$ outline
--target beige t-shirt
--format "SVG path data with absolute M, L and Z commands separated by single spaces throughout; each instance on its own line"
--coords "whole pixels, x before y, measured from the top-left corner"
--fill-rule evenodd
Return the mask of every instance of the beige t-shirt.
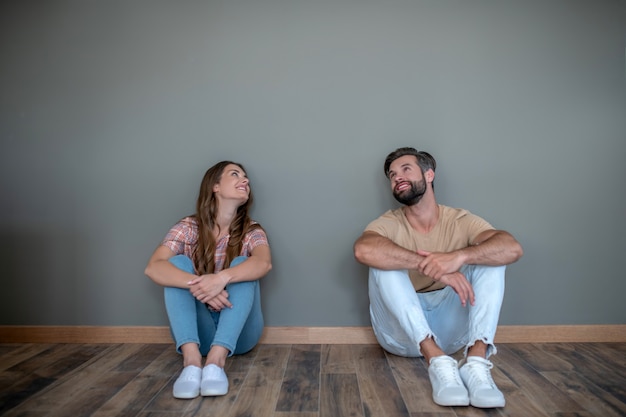
M 413 229 L 401 208 L 388 211 L 372 222 L 366 227 L 365 231 L 372 231 L 388 238 L 398 245 L 412 251 L 419 249 L 434 252 L 449 252 L 469 246 L 479 234 L 485 231 L 495 229 L 488 222 L 466 210 L 439 205 L 439 219 L 434 228 L 428 234 L 420 233 Z M 440 289 L 445 287 L 445 285 L 419 273 L 415 270 L 409 270 L 409 275 L 416 292 L 426 292 Z

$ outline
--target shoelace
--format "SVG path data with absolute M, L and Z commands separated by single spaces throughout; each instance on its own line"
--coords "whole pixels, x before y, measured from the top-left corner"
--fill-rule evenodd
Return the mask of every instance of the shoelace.
M 442 359 L 435 365 L 434 369 L 438 377 L 443 383 L 445 386 L 451 383 L 458 384 L 462 384 L 457 371 L 455 373 L 456 365 L 454 362 L 450 360 Z
M 490 362 L 488 363 L 470 362 L 465 364 L 468 368 L 468 374 L 469 378 L 468 385 L 473 387 L 482 385 L 486 385 L 492 388 L 496 388 L 495 382 L 493 380 L 490 371 L 493 367 L 493 364 Z

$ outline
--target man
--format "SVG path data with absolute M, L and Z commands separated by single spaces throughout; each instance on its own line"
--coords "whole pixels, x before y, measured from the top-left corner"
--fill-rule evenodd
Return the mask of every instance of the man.
M 387 212 L 369 224 L 354 245 L 355 259 L 369 267 L 369 290 L 371 323 L 376 337 L 383 348 L 393 354 L 409 357 L 425 357 L 435 403 L 444 406 L 459 406 L 470 405 L 483 408 L 503 407 L 506 401 L 491 377 L 489 355 L 496 353 L 494 339 L 504 292 L 505 266 L 518 260 L 523 254 L 522 247 L 511 234 L 493 227 L 483 219 L 464 210 L 440 205 L 436 202 L 433 185 L 437 163 L 429 153 L 406 147 L 392 152 L 385 160 L 384 171 L 390 182 L 393 195 L 404 206 Z M 462 349 L 465 357 L 461 366 L 449 355 Z

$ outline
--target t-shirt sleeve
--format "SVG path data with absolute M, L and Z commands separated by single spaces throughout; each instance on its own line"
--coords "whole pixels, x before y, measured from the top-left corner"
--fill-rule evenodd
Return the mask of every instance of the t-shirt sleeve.
M 371 222 L 367 225 L 364 231 L 367 232 L 369 231 L 377 233 L 382 236 L 391 239 L 398 235 L 398 228 L 401 226 L 397 219 L 393 218 L 391 212 L 387 212 Z
M 478 235 L 483 232 L 489 230 L 493 230 L 495 229 L 492 225 L 482 218 L 476 215 L 469 212 L 465 212 L 465 213 L 459 220 L 460 223 L 468 238 L 468 245 L 472 244 Z
M 171 228 L 160 244 L 167 247 L 174 252 L 176 255 L 185 254 L 185 248 L 192 246 L 195 242 L 195 235 L 192 223 L 187 219 L 182 219 Z
M 242 256 L 250 256 L 251 252 L 258 246 L 263 245 L 269 246 L 268 240 L 265 232 L 261 227 L 257 227 L 247 233 L 242 246 Z

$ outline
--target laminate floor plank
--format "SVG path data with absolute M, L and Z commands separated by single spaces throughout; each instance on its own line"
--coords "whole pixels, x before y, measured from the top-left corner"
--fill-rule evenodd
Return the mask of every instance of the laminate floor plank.
M 176 400 L 181 411 L 176 416 L 190 417 L 195 416 L 227 416 L 229 411 L 235 402 L 241 387 L 241 378 L 238 376 L 234 378 L 228 393 L 224 396 L 204 397 L 199 397 L 193 400 Z M 189 406 L 185 407 L 185 402 L 190 402 Z M 152 407 L 152 411 L 157 412 L 156 407 Z M 169 406 L 170 412 L 176 409 Z M 171 393 L 170 398 L 171 401 Z
M 286 367 L 276 410 L 276 411 L 319 412 L 320 388 L 321 349 L 320 345 L 294 345 L 291 349 L 289 360 Z
M 36 344 L 30 343 L 28 344 L 0 344 L 0 373 L 16 365 L 21 362 L 26 361 L 50 349 L 59 347 L 58 345 L 52 344 Z
M 377 374 L 358 374 L 358 380 L 364 411 L 364 417 L 371 417 L 382 416 L 391 417 L 404 417 L 410 415 L 404 403 L 400 392 L 393 378 L 391 370 Z
M 0 413 L 13 408 L 56 383 L 59 379 L 81 367 L 95 356 L 101 353 L 105 349 L 91 345 L 73 345 L 59 344 L 46 349 L 17 363 L 0 374 Z
M 106 349 L 92 345 L 60 344 L 52 346 L 45 350 L 39 353 L 21 361 L 5 371 L 27 375 L 34 373 L 43 376 L 51 377 L 68 372 L 83 364 Z
M 506 398 L 506 407 L 499 409 L 480 409 L 472 407 L 441 407 L 434 404 L 426 365 L 422 358 L 404 358 L 387 353 L 378 345 L 260 345 L 247 354 L 229 358 L 226 365 L 230 386 L 228 394 L 220 397 L 201 397 L 191 400 L 180 400 L 172 398 L 172 385 L 182 369 L 182 356 L 167 344 L 0 344 L 0 417 L 109 417 L 198 417 L 209 416 L 232 417 L 456 417 L 492 416 L 553 417 L 626 416 L 626 343 L 516 343 L 498 345 L 499 353 L 490 358 L 494 365 L 492 376 Z M 453 356 L 460 360 L 462 353 Z
M 356 374 L 341 373 L 343 374 L 323 374 L 321 380 L 320 403 L 320 408 L 319 417 L 364 417 L 364 412 L 359 387 L 358 380 Z
M 137 374 L 133 372 L 116 372 L 105 374 L 80 394 L 73 397 L 72 401 L 64 402 L 63 405 L 54 410 L 55 415 L 61 417 L 86 417 L 91 416 L 95 412 L 123 387 L 131 381 Z
M 612 349 L 598 350 L 597 346 L 593 346 L 587 343 L 576 343 L 575 345 L 576 351 L 580 353 L 585 359 L 588 369 L 597 363 L 597 373 L 602 374 L 608 372 L 623 381 L 626 377 L 626 349 L 619 351 L 615 351 Z
M 11 385 L 9 389 L 3 389 L 0 395 L 0 415 L 6 412 L 10 412 L 27 400 L 33 395 L 39 392 L 55 382 L 56 380 L 52 378 L 43 378 L 35 376 L 30 376 L 32 377 L 22 379 L 18 382 Z
M 122 361 L 115 367 L 114 371 L 119 372 L 134 372 L 132 371 L 140 372 L 156 358 L 161 355 L 164 351 L 172 349 L 171 345 L 167 344 L 143 344 L 142 348 Z M 180 356 L 181 368 L 182 366 L 182 356 Z
M 570 372 L 566 373 L 560 372 L 542 372 L 542 375 L 552 383 L 566 393 L 586 410 L 594 415 L 601 416 L 612 417 L 626 416 L 626 404 L 607 392 L 576 372 Z
M 499 417 L 502 415 L 499 409 L 484 409 L 472 407 L 451 407 L 457 417 L 485 417 L 487 416 L 492 417 Z M 520 414 L 520 416 L 534 416 L 531 414 Z
M 17 411 L 47 411 L 52 414 L 63 415 L 63 411 L 70 403 L 81 403 L 84 396 L 89 394 L 89 390 L 99 385 L 100 379 L 104 378 L 122 361 L 137 351 L 141 345 L 129 344 L 125 345 L 111 345 L 100 353 L 88 361 L 88 366 L 83 365 L 80 369 L 70 372 L 67 378 L 59 379 L 57 384 L 54 384 L 29 398 L 13 410 Z
M 509 351 L 513 352 L 535 369 L 540 372 L 545 371 L 565 372 L 572 371 L 575 367 L 571 360 L 565 355 L 542 349 L 542 345 L 532 344 L 518 344 L 514 345 L 507 345 L 506 347 Z M 497 354 L 493 356 L 494 359 L 498 357 Z
M 123 417 L 127 417 L 134 416 L 145 408 L 149 408 L 157 394 L 163 390 L 174 375 L 177 376 L 182 367 L 182 357 L 169 348 L 154 357 L 138 375 L 115 394 L 94 413 L 91 417 L 106 417 L 110 416 Z M 178 412 L 181 408 L 185 410 L 188 404 L 184 407 L 174 408 Z
M 236 394 L 236 399 L 228 409 L 223 412 L 220 416 L 229 417 L 273 417 L 276 407 L 292 346 L 288 345 L 260 345 L 255 348 L 254 360 Z
M 229 375 L 232 373 L 247 373 L 255 362 L 258 353 L 260 348 L 259 345 L 253 349 L 245 354 L 233 356 L 227 360 L 225 368 L 225 372 Z
M 546 379 L 533 367 L 518 355 L 514 353 L 514 349 L 505 345 L 500 345 L 498 353 L 498 368 L 512 381 L 517 385 L 518 389 L 522 391 L 529 400 L 534 403 L 539 410 L 543 410 L 549 414 L 560 412 L 580 412 L 585 410 L 582 407 Z
M 404 417 L 409 416 L 409 412 L 403 399 L 384 351 L 379 345 L 361 345 L 355 347 L 357 362 L 357 375 L 365 417 L 376 417 L 380 416 L 391 417 Z
M 154 413 L 159 412 L 174 412 L 182 414 L 194 407 L 198 407 L 201 401 L 200 397 L 193 399 L 180 399 L 174 398 L 172 394 L 173 390 L 173 385 L 183 367 L 178 363 L 174 372 L 163 379 L 154 379 L 157 384 L 156 391 L 149 401 L 142 410 L 144 412 L 150 412 Z M 164 385 L 162 381 L 166 381 Z
M 279 395 L 281 391 L 282 380 L 274 378 L 270 375 L 264 373 L 262 369 L 253 366 L 243 383 L 240 389 L 235 402 L 232 406 L 221 415 L 225 417 L 272 417 L 274 416 Z
M 490 357 L 490 361 L 495 365 L 491 371 L 492 377 L 500 390 L 505 395 L 506 404 L 503 409 L 498 409 L 498 413 L 492 415 L 515 416 L 521 416 L 544 417 L 548 416 L 548 413 L 540 408 L 540 406 L 534 403 L 529 399 L 524 391 L 513 381 L 508 377 L 506 371 L 503 371 L 502 364 L 505 360 L 497 354 Z M 456 411 L 461 415 L 462 411 Z
M 387 360 L 386 352 L 378 345 L 356 345 L 354 348 L 354 353 L 356 368 L 358 374 L 376 374 L 380 372 L 384 372 L 390 370 L 389 362 Z
M 626 372 L 626 343 L 608 343 L 604 344 L 590 343 L 580 343 L 576 345 L 583 347 L 589 351 L 594 352 L 597 357 L 610 366 L 614 366 L 617 369 Z
M 447 409 L 436 404 L 432 400 L 432 390 L 424 358 L 409 358 L 397 356 L 387 353 L 387 357 L 399 389 L 409 412 L 413 414 L 418 413 L 446 413 L 449 415 L 456 415 L 451 411 L 444 411 Z
M 229 391 L 225 396 L 209 397 L 204 397 L 199 401 L 195 401 L 192 407 L 187 408 L 186 412 L 182 414 L 184 417 L 201 416 L 226 416 L 237 401 L 243 387 L 248 374 L 247 372 L 228 372 L 229 386 Z
M 600 354 L 594 350 L 594 347 L 587 344 L 576 344 L 577 351 L 583 355 L 584 359 L 575 365 L 578 370 L 584 372 L 587 377 L 597 385 L 613 395 L 622 401 L 626 401 L 626 368 L 621 364 L 619 360 L 612 360 L 609 356 Z M 626 357 L 626 350 L 624 354 Z
M 262 345 L 257 348 L 258 350 L 252 368 L 264 374 L 266 379 L 270 381 L 277 381 L 282 382 L 289 357 L 291 349 L 291 345 Z
M 330 373 L 330 374 L 349 373 L 356 373 L 356 368 L 353 345 L 343 345 L 323 344 L 321 350 L 321 374 Z

